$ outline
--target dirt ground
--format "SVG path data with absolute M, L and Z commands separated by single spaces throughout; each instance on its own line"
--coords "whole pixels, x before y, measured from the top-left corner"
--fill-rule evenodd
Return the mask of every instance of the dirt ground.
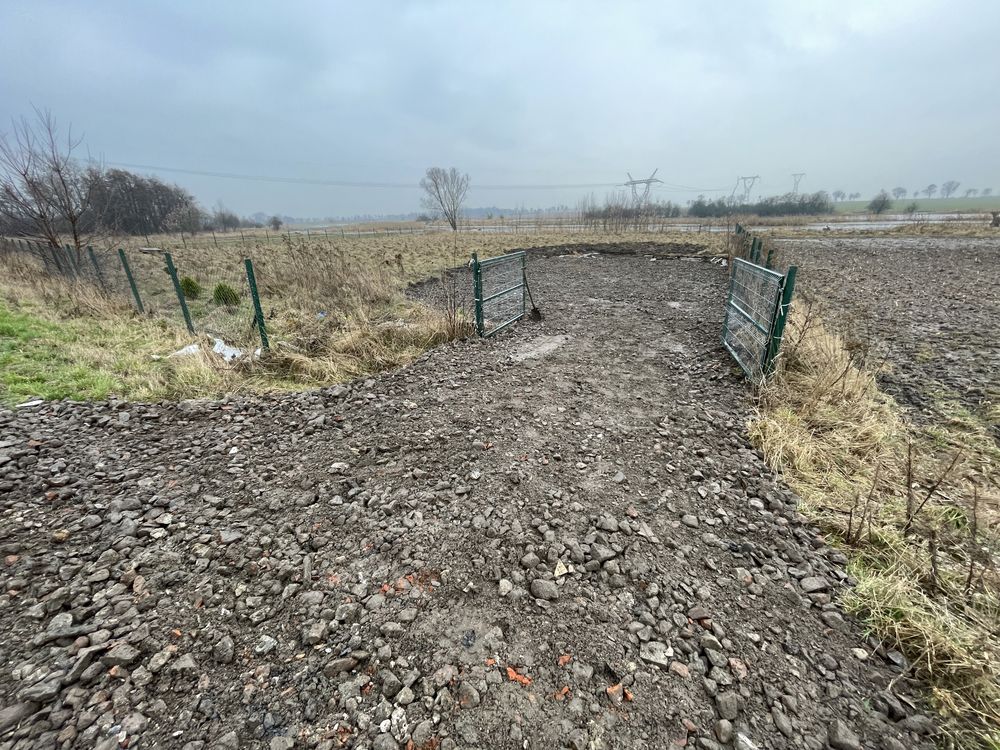
M 8 634 L 0 648 L 0 747 L 367 748 L 799 748 L 849 750 L 930 747 L 934 725 L 913 697 L 917 688 L 901 675 L 902 657 L 867 640 L 832 600 L 846 581 L 843 556 L 825 545 L 744 438 L 748 409 L 746 386 L 719 342 L 727 271 L 709 260 L 673 257 L 666 247 L 658 256 L 576 253 L 531 259 L 532 289 L 545 317 L 486 342 L 471 340 L 441 347 L 399 372 L 342 387 L 282 397 L 154 405 L 47 403 L 0 413 L 0 553 L 3 557 L 0 615 Z
M 881 379 L 881 385 L 909 410 L 918 421 L 945 421 L 954 414 L 947 402 L 956 402 L 992 427 L 994 436 L 1000 441 L 1000 293 L 1000 239 L 928 237 L 857 237 L 786 240 L 778 241 L 786 262 L 800 266 L 799 289 L 822 301 L 822 313 L 857 346 L 873 349 L 878 359 L 885 358 L 889 366 Z

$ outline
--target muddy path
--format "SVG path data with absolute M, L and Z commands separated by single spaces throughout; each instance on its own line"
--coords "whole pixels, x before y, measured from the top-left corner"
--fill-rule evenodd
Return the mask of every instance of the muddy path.
M 824 315 L 851 345 L 870 352 L 874 361 L 888 363 L 880 384 L 902 404 L 916 422 L 946 422 L 955 415 L 955 403 L 992 427 L 994 437 L 1000 442 L 1000 421 L 996 416 L 1000 393 L 1000 239 L 889 237 L 779 240 L 784 262 L 800 266 L 800 289 L 819 301 Z
M 546 317 L 490 341 L 450 344 L 385 377 L 293 396 L 172 404 L 48 404 L 0 414 L 0 551 L 4 581 L 0 613 L 8 635 L 0 647 L 0 747 L 369 748 L 837 748 L 929 748 L 933 723 L 908 701 L 913 687 L 900 673 L 901 657 L 868 642 L 831 599 L 846 582 L 844 562 L 796 512 L 796 498 L 772 477 L 743 435 L 748 411 L 745 386 L 718 342 L 727 272 L 709 261 L 583 253 L 532 259 L 532 288 Z

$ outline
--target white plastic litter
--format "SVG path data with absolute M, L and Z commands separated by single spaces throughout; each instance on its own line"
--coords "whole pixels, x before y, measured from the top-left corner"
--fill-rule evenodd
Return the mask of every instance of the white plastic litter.
M 225 362 L 232 362 L 244 356 L 245 352 L 240 348 L 229 345 L 220 338 L 213 337 L 213 342 L 212 351 L 222 357 Z M 168 355 L 168 358 L 197 355 L 201 350 L 201 345 L 198 343 L 192 343 Z M 259 346 L 251 355 L 254 360 L 261 356 L 262 350 Z M 154 355 L 154 359 L 160 358 Z

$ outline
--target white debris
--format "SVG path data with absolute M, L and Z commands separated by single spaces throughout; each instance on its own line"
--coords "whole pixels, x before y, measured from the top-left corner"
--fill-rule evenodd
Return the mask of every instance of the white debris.
M 222 357 L 225 362 L 232 362 L 244 356 L 245 352 L 239 348 L 228 344 L 220 338 L 213 337 L 213 341 L 212 352 Z M 198 343 L 192 343 L 168 355 L 168 358 L 197 355 L 202 351 L 202 345 Z M 259 346 L 252 353 L 252 358 L 256 359 L 261 356 L 262 350 Z M 155 354 L 153 359 L 160 359 Z

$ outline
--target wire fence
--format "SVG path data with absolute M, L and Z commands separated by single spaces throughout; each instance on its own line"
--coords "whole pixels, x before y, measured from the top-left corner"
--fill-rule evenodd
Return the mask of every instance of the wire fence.
M 772 247 L 766 248 L 764 241 L 737 223 L 734 235 L 738 254 L 746 257 L 733 257 L 722 335 L 722 342 L 749 378 L 758 382 L 772 372 L 779 352 L 794 290 L 797 268 L 792 266 L 783 274 L 773 269 L 776 259 Z
M 81 284 L 107 295 L 126 300 L 140 313 L 162 318 L 193 333 L 204 333 L 232 347 L 267 346 L 268 342 L 252 261 L 248 258 L 241 260 L 230 254 L 208 254 L 199 250 L 168 252 L 155 248 L 134 249 L 53 247 L 47 244 L 28 240 L 0 238 L 0 252 L 26 277 L 56 277 L 69 284 Z
M 520 251 L 480 261 L 477 254 L 472 255 L 472 271 L 475 305 L 475 327 L 480 336 L 490 336 L 506 328 L 524 316 L 526 309 L 527 271 L 527 253 Z

